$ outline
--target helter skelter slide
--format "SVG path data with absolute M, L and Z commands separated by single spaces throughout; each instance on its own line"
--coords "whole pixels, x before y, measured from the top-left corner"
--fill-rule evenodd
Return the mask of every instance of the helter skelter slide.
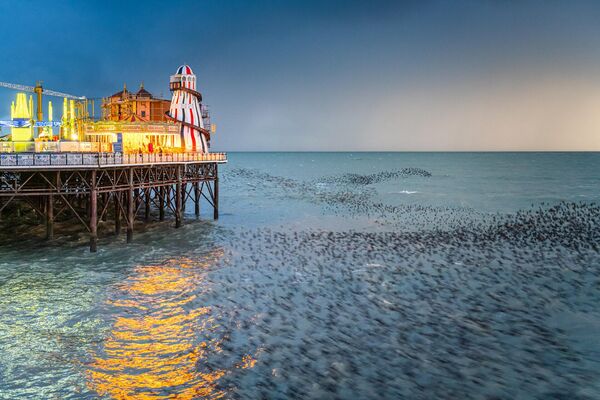
M 181 136 L 182 146 L 187 151 L 207 153 L 210 136 L 210 132 L 204 127 L 201 110 L 202 94 L 196 90 L 196 76 L 188 65 L 183 65 L 178 68 L 176 73 L 170 77 L 170 90 L 173 91 L 170 110 L 164 114 L 167 119 L 181 124 Z

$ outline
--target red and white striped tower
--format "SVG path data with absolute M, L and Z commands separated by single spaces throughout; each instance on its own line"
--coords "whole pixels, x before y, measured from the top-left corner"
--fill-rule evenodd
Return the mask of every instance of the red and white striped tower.
M 181 123 L 181 136 L 182 146 L 188 151 L 207 153 L 208 149 L 207 140 L 209 136 L 209 132 L 204 127 L 201 112 L 202 95 L 196 89 L 196 76 L 188 65 L 183 65 L 178 68 L 176 73 L 170 77 L 170 89 L 172 92 L 172 99 L 169 113 L 166 115 L 168 119 Z

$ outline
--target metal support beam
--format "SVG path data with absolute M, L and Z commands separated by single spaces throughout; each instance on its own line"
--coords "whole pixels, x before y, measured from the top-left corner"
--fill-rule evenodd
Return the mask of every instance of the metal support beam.
M 187 188 L 187 184 L 185 181 L 182 185 L 182 214 L 184 214 L 186 209 L 186 200 Z
M 128 215 L 127 220 L 127 243 L 130 243 L 133 239 L 133 232 L 135 209 L 136 209 L 135 204 L 134 192 L 133 181 L 133 168 L 129 168 L 129 181 L 128 200 L 128 204 L 127 211 Z
M 136 210 L 139 206 L 141 201 L 140 191 L 141 190 L 136 188 L 135 190 L 134 188 L 134 194 Z
M 96 174 L 96 170 L 93 170 L 91 174 L 90 206 L 89 208 L 90 216 L 90 252 L 97 252 L 97 199 L 98 195 L 97 190 Z
M 121 201 L 122 193 L 120 192 L 116 192 L 114 196 L 114 204 L 115 226 L 115 234 L 119 236 L 121 229 L 121 214 L 122 210 Z
M 165 187 L 161 186 L 159 189 L 159 219 L 160 221 L 164 221 L 165 215 Z
M 49 194 L 46 199 L 47 202 L 46 207 L 46 239 L 51 241 L 54 237 L 54 200 L 54 194 Z
M 15 203 L 12 213 L 18 219 L 22 208 L 29 216 L 32 209 L 41 218 L 40 223 L 45 224 L 47 238 L 53 238 L 55 221 L 59 219 L 80 222 L 90 234 L 90 251 L 97 250 L 98 223 L 105 220 L 114 208 L 114 230 L 117 235 L 126 222 L 128 243 L 132 241 L 135 219 L 141 200 L 145 202 L 145 215 L 148 220 L 152 211 L 152 202 L 158 209 L 159 219 L 164 221 L 166 212 L 172 212 L 175 216 L 177 228 L 183 225 L 185 203 L 189 199 L 194 202 L 194 212 L 199 217 L 202 198 L 214 207 L 214 219 L 218 218 L 219 185 L 217 173 L 217 163 L 181 163 L 164 165 L 158 164 L 136 166 L 73 168 L 67 165 L 51 170 L 34 167 L 30 170 L 24 170 L 19 166 L 13 171 L 0 166 L 0 181 L 2 185 L 0 192 L 0 211 L 5 210 L 7 205 Z
M 145 221 L 149 221 L 150 217 L 150 208 L 151 204 L 150 201 L 151 189 L 146 189 L 144 190 L 145 210 Z
M 177 180 L 176 187 L 175 192 L 176 190 L 175 197 L 175 210 L 176 228 L 181 227 L 182 223 L 182 180 L 181 167 L 177 165 L 176 174 Z
M 200 191 L 199 187 L 200 183 L 197 181 L 193 183 L 194 187 L 194 198 L 195 212 L 195 216 L 198 217 L 200 216 Z
M 215 164 L 214 167 L 215 170 L 214 175 L 214 190 L 213 197 L 214 195 L 213 202 L 213 217 L 216 221 L 219 217 L 219 182 L 217 164 Z

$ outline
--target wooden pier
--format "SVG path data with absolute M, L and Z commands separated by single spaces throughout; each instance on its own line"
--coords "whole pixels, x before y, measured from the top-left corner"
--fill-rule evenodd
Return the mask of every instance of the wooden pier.
M 222 153 L 188 153 L 161 155 L 155 154 L 85 153 L 17 153 L 19 154 L 0 154 L 0 217 L 7 206 L 18 202 L 33 209 L 45 222 L 47 239 L 53 239 L 55 222 L 59 216 L 68 217 L 84 226 L 89 233 L 91 253 L 97 251 L 98 233 L 98 220 L 107 221 L 109 217 L 113 220 L 115 233 L 120 234 L 125 225 L 127 242 L 133 241 L 134 221 L 140 217 L 148 222 L 152 208 L 158 211 L 158 219 L 162 221 L 168 213 L 173 215 L 176 227 L 181 227 L 186 203 L 193 203 L 196 217 L 200 215 L 200 204 L 203 197 L 212 207 L 214 220 L 219 218 L 219 188 L 218 165 L 227 162 L 226 154 Z

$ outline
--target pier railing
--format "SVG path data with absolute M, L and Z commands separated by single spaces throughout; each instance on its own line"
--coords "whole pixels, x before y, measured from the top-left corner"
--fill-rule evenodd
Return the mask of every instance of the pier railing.
M 112 152 L 112 143 L 89 142 L 71 141 L 46 141 L 34 142 L 28 141 L 24 142 L 14 141 L 0 141 L 0 153 L 47 153 L 59 152 L 82 153 L 93 152 L 97 153 L 108 152 Z
M 192 162 L 226 162 L 227 158 L 226 153 L 173 153 L 131 154 L 127 154 L 116 152 L 112 153 L 14 153 L 0 154 L 0 167 L 35 167 L 96 166 L 100 167 L 104 166 L 119 165 L 150 164 L 181 163 Z

